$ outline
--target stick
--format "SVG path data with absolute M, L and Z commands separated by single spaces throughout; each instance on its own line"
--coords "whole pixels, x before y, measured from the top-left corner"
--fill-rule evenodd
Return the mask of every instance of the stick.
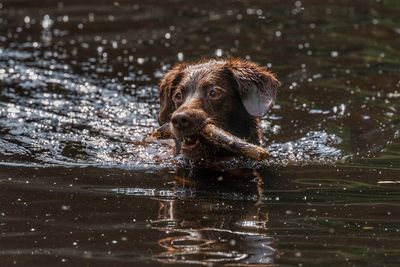
M 231 151 L 242 155 L 249 158 L 259 161 L 264 159 L 268 157 L 268 152 L 264 149 L 256 145 L 247 142 L 231 134 L 212 124 L 206 124 L 203 129 L 202 132 L 203 135 L 207 140 L 216 145 L 222 147 Z
M 169 123 L 165 123 L 148 136 L 147 136 L 145 140 L 149 142 L 156 140 L 164 139 L 168 139 L 173 138 L 173 136 L 170 128 L 170 124 Z
M 233 135 L 212 124 L 206 124 L 203 128 L 201 133 L 203 137 L 213 144 L 231 151 L 249 158 L 259 161 L 264 159 L 269 156 L 268 152 L 263 148 L 245 141 L 240 138 Z M 174 138 L 173 134 L 171 133 L 170 124 L 166 123 L 154 131 L 149 137 L 155 139 L 163 139 Z

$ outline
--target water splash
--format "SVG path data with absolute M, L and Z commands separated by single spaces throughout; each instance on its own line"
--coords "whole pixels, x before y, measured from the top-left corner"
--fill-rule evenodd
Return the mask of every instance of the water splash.
M 172 147 L 167 143 L 143 143 L 143 138 L 157 126 L 156 120 L 158 108 L 156 87 L 139 87 L 132 91 L 126 90 L 128 85 L 105 78 L 90 78 L 73 73 L 70 66 L 52 60 L 32 61 L 39 56 L 34 53 L 3 50 L 0 56 L 0 83 L 5 88 L 0 95 L 0 124 L 1 128 L 0 151 L 28 156 L 32 162 L 55 165 L 72 166 L 107 166 L 129 168 L 154 168 L 171 166 L 184 163 L 180 158 L 173 158 Z M 299 140 L 282 144 L 274 143 L 268 148 L 272 156 L 265 164 L 305 164 L 317 161 L 325 162 L 337 160 L 341 154 L 339 150 L 331 146 L 340 142 L 338 137 L 323 132 L 311 132 Z M 236 160 L 237 164 L 248 161 Z

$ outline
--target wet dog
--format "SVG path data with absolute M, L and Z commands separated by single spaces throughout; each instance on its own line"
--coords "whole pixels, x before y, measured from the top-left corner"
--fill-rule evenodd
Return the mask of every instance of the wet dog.
M 262 135 L 259 126 L 260 118 L 265 115 L 273 106 L 280 83 L 270 71 L 263 67 L 252 62 L 239 59 L 223 59 L 219 60 L 211 59 L 191 63 L 185 62 L 179 63 L 166 73 L 160 83 L 160 96 L 161 106 L 158 120 L 161 125 L 169 122 L 172 126 L 172 132 L 176 139 L 178 152 L 188 159 L 195 160 L 212 156 L 222 156 L 229 155 L 228 151 L 216 147 L 209 143 L 199 134 L 203 126 L 207 123 L 212 123 L 230 133 L 255 144 L 259 144 L 262 139 Z

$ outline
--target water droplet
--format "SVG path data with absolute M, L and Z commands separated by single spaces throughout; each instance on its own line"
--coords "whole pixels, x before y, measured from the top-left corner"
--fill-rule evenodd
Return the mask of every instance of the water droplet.
M 221 57 L 223 54 L 223 50 L 222 49 L 218 49 L 215 51 L 215 54 L 217 57 Z
M 184 56 L 182 52 L 179 52 L 177 55 L 177 57 L 179 61 L 183 61 L 184 60 Z
M 331 51 L 331 57 L 335 58 L 338 57 L 339 54 L 338 51 Z

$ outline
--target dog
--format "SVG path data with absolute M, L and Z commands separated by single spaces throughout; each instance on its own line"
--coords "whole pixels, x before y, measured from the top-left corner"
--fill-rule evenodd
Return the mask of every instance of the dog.
M 191 160 L 197 160 L 214 156 L 228 156 L 232 153 L 221 148 L 217 148 L 205 140 L 199 132 L 206 123 L 211 123 L 232 134 L 254 144 L 261 144 L 263 137 L 259 125 L 261 117 L 267 114 L 274 104 L 280 83 L 274 75 L 267 69 L 255 63 L 237 58 L 228 59 L 205 59 L 195 62 L 182 62 L 177 64 L 163 76 L 160 82 L 160 109 L 158 121 L 160 125 L 170 123 L 172 132 L 175 137 L 177 154 L 181 153 L 184 158 Z

